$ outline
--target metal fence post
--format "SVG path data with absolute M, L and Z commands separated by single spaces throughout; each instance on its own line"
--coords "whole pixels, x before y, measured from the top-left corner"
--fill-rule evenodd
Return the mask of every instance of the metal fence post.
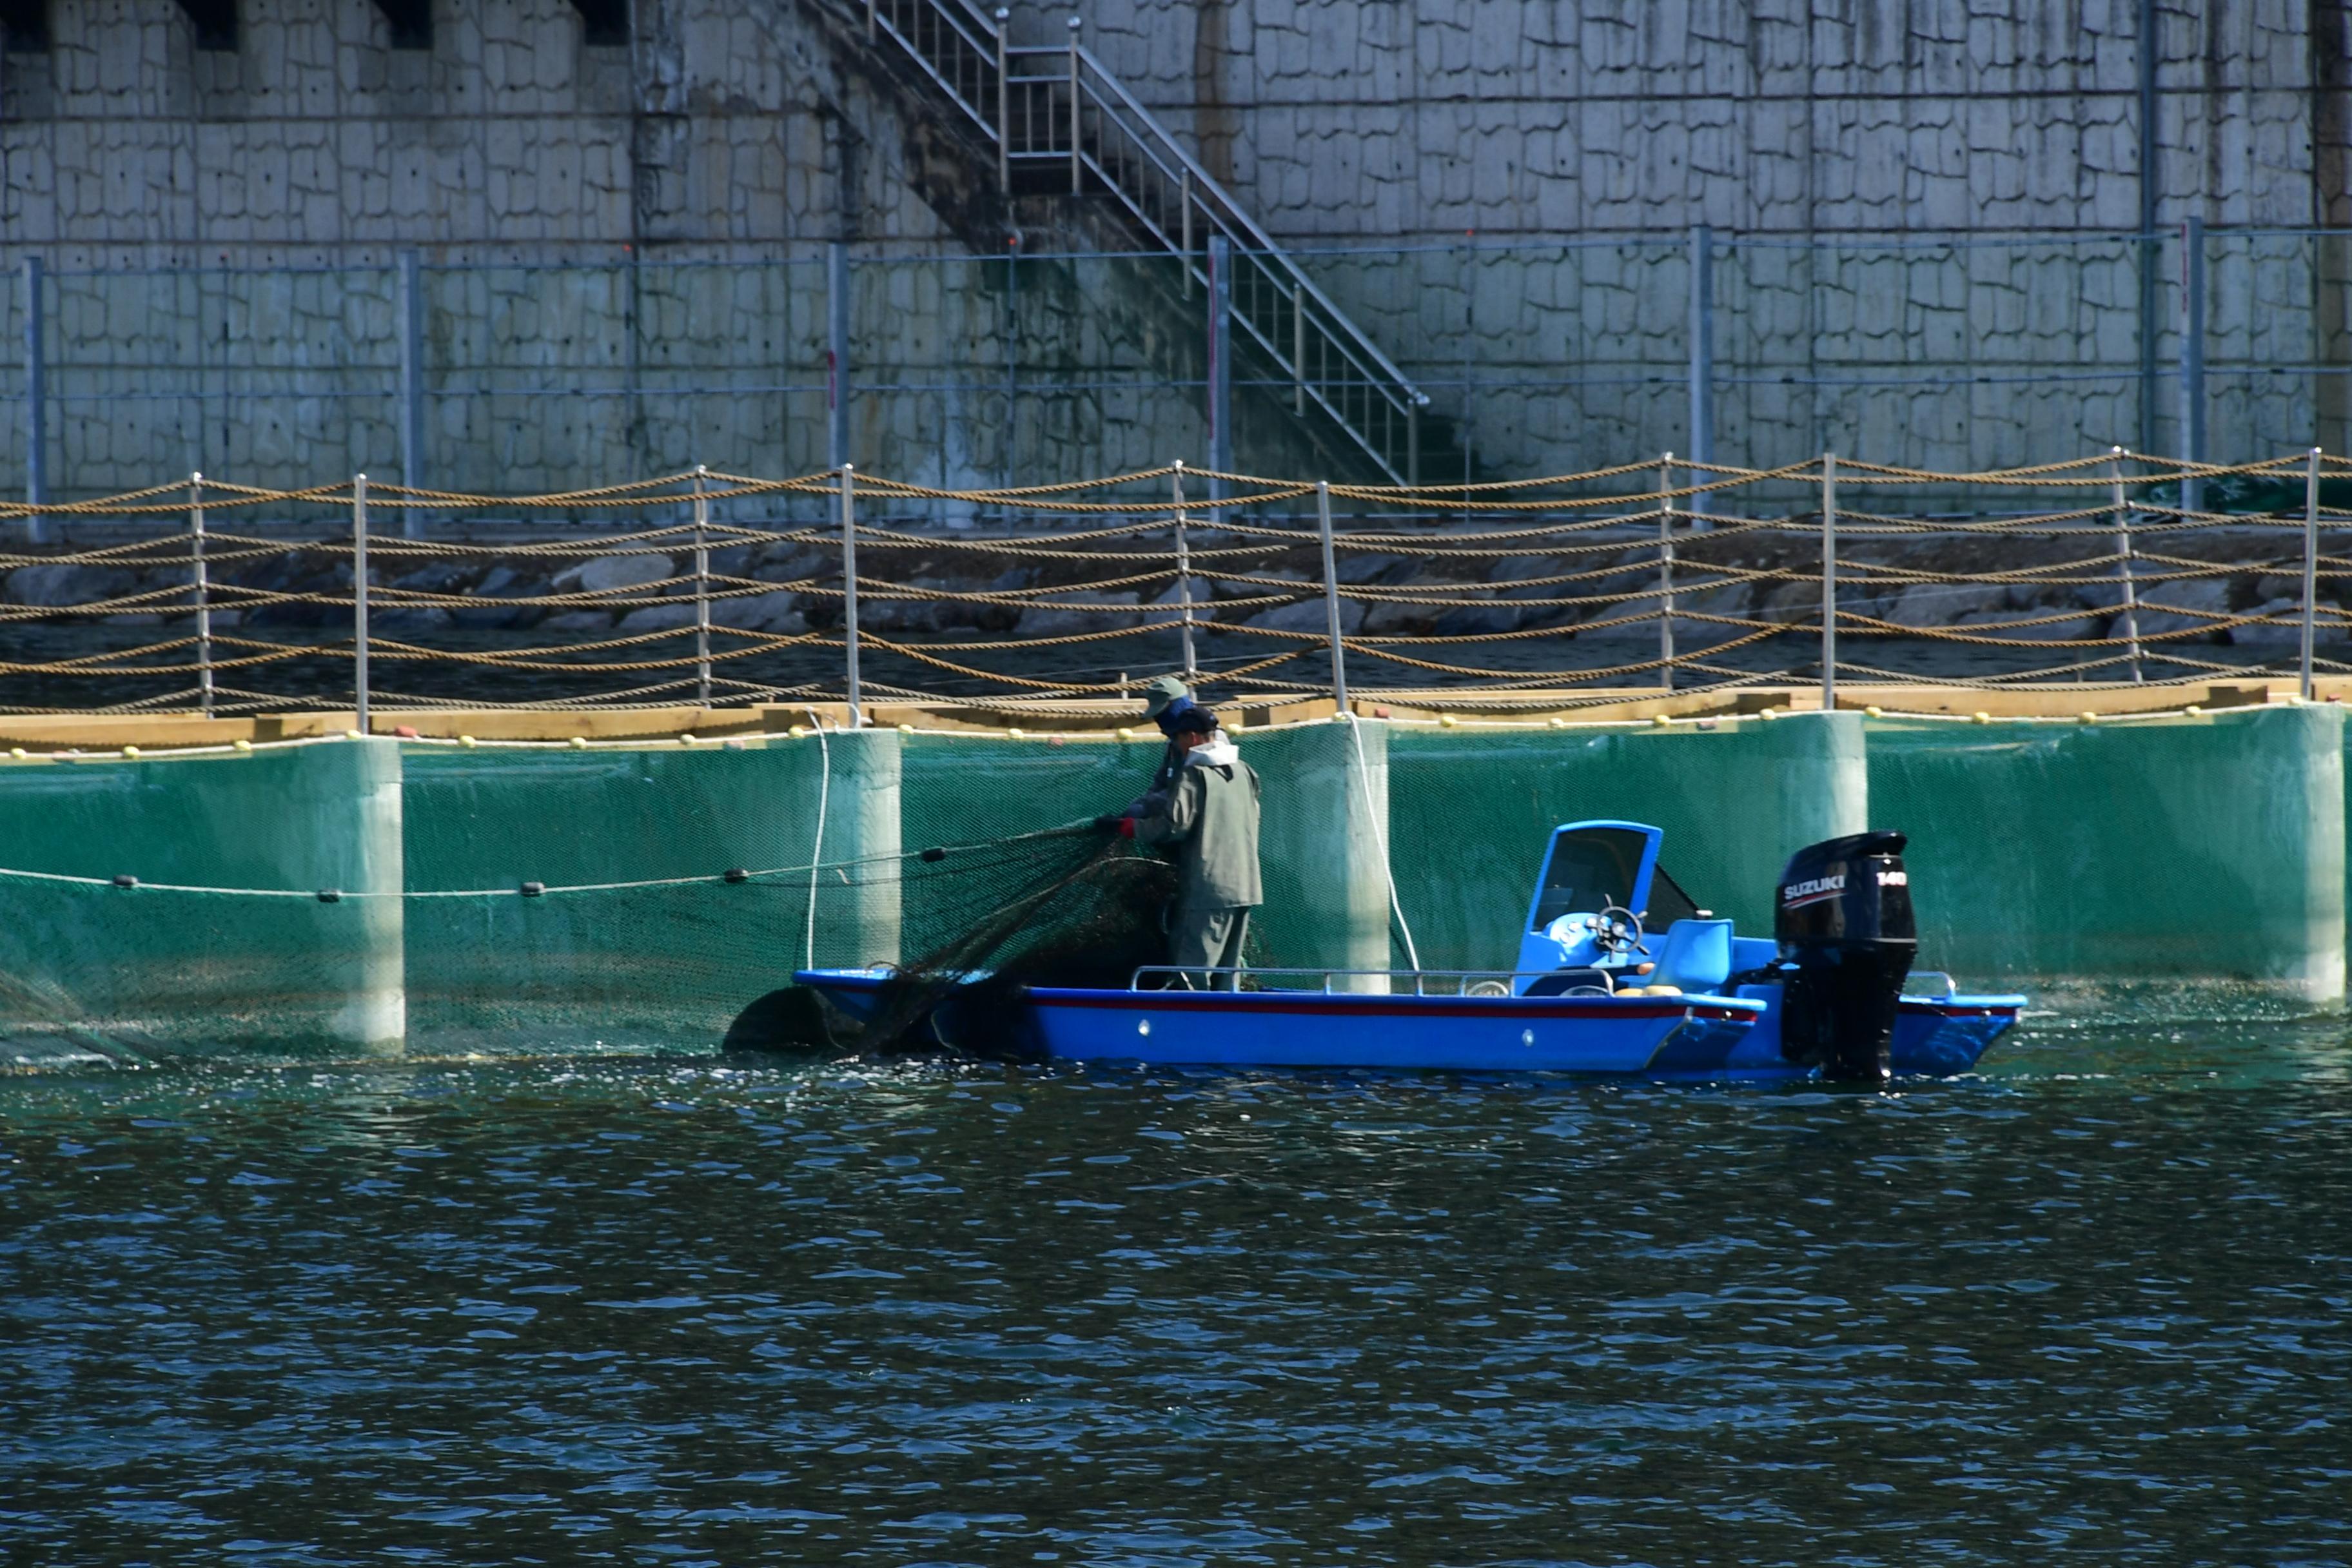
M 425 484 L 423 357 L 424 331 L 420 252 L 404 248 L 398 255 L 399 399 L 399 435 L 403 487 L 414 489 Z M 403 534 L 414 539 L 423 533 L 423 515 L 412 502 L 403 508 Z
M 698 463 L 694 470 L 693 493 L 695 595 L 698 703 L 707 707 L 711 700 L 709 562 L 707 534 L 709 510 L 705 488 L 708 468 Z
M 877 0 L 866 0 L 865 11 L 866 15 L 866 39 L 869 45 L 877 41 L 878 36 Z
M 1821 503 L 1822 519 L 1821 547 L 1822 602 L 1821 608 L 1821 705 L 1825 711 L 1835 710 L 1836 626 L 1836 598 L 1835 579 L 1836 559 L 1836 461 L 1833 453 L 1825 453 L 1822 460 Z
M 829 242 L 826 256 L 827 314 L 828 467 L 837 469 L 848 463 L 848 415 L 849 265 L 845 242 Z
M 839 466 L 839 520 L 841 528 L 846 693 L 850 728 L 855 729 L 862 724 L 857 617 L 857 578 L 855 538 L 854 466 L 845 463 Z
M 1714 461 L 1712 237 L 1710 226 L 1703 223 L 1692 226 L 1689 241 L 1690 295 L 1688 337 L 1689 455 L 1694 465 L 1705 465 Z
M 2184 221 L 2182 231 L 2182 342 L 2179 366 L 2179 450 L 2188 462 L 2202 464 L 2206 459 L 2205 335 L 2206 310 L 2204 219 L 2193 216 Z M 2204 503 L 2202 478 L 2183 474 L 2180 486 L 2180 504 L 2184 511 L 2202 511 Z
M 47 501 L 46 376 L 43 260 L 37 256 L 26 256 L 22 262 L 24 331 L 25 421 L 26 501 L 37 508 Z M 29 542 L 47 542 L 46 521 L 37 511 L 26 518 L 26 533 Z
M 1328 482 L 1318 481 L 1317 495 L 1332 682 L 1336 710 L 1344 714 L 1349 710 L 1345 670 L 1340 604 L 1337 591 L 1336 557 Z
M 1303 416 L 1306 410 L 1307 318 L 1303 284 L 1294 284 L 1291 290 L 1291 302 L 1293 312 L 1293 339 L 1294 414 Z
M 211 620 L 208 595 L 208 569 L 205 552 L 205 521 L 202 495 L 203 476 L 199 471 L 190 475 L 190 525 L 192 564 L 191 586 L 195 614 L 196 660 L 201 712 L 207 718 L 214 717 L 215 691 Z
M 1171 481 L 1174 508 L 1174 539 L 1177 560 L 1177 578 L 1182 670 L 1189 684 L 1196 672 L 1183 477 L 1185 467 L 1180 458 L 1174 462 Z
M 2126 451 L 2118 446 L 2112 449 L 2109 466 L 2111 501 L 2116 516 L 2116 545 L 2122 584 L 2121 605 L 2125 626 L 2129 667 L 2134 683 L 2143 682 L 2142 660 L 2130 527 L 2130 510 L 2125 495 L 2119 463 Z
M 1081 130 L 1081 88 L 1079 39 L 1081 19 L 1073 14 L 1067 20 L 1070 112 L 1069 125 L 1071 195 L 1083 195 L 1083 168 L 1080 141 Z
M 1008 44 L 1009 9 L 999 5 L 993 12 L 995 25 L 995 59 L 997 82 L 996 125 L 998 142 L 998 173 L 1001 195 L 1011 195 L 1010 169 L 1010 99 Z
M 1192 262 L 1193 251 L 1193 205 L 1191 170 L 1188 166 L 1180 172 L 1179 195 L 1181 265 L 1180 268 L 1183 297 L 1190 300 L 1193 287 Z
M 1674 686 L 1674 661 L 1675 657 L 1674 626 L 1673 566 L 1675 559 L 1672 528 L 1675 512 L 1671 498 L 1674 453 L 1664 454 L 1659 472 L 1660 501 L 1659 521 L 1660 609 L 1660 687 L 1670 691 Z
M 1211 469 L 1220 473 L 1232 471 L 1230 319 L 1232 300 L 1230 241 L 1223 235 L 1213 235 L 1209 239 L 1209 305 L 1207 324 L 1209 457 Z M 1212 479 L 1212 498 L 1222 496 L 1223 480 Z
M 2307 700 L 2315 696 L 2315 614 L 2321 449 L 2315 445 L 2308 453 L 2306 465 L 2299 673 L 2299 691 Z
M 363 734 L 369 731 L 369 686 L 368 647 L 367 479 L 363 472 L 354 476 L 352 494 L 354 676 L 356 729 Z

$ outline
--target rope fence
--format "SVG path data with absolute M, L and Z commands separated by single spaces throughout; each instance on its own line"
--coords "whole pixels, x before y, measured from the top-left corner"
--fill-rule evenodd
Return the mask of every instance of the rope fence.
M 2310 450 L 2227 467 L 2114 450 L 2065 462 L 1972 473 L 1941 473 L 1829 455 L 1768 469 L 1660 459 L 1537 479 L 1431 488 L 1276 479 L 1171 465 L 1106 478 L 992 489 L 947 489 L 844 468 L 772 479 L 700 469 L 629 483 L 534 495 L 467 494 L 352 479 L 289 490 L 197 476 L 85 502 L 0 503 L 0 535 L 44 522 L 54 539 L 0 549 L 0 712 L 243 712 L 460 706 L 534 709 L 889 700 L 956 705 L 1119 697 L 1169 670 L 1224 695 L 1468 698 L 1503 708 L 1542 692 L 1713 689 L 1815 681 L 1831 705 L 1840 680 L 1960 686 L 2185 684 L 2226 676 L 2294 676 L 2307 697 L 2316 678 L 2352 670 L 2352 458 Z M 401 529 L 371 528 L 388 507 Z

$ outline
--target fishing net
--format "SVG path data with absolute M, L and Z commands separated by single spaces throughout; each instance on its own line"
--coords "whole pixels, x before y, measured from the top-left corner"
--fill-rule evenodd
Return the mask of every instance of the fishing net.
M 908 858 L 905 874 L 939 924 L 955 934 L 894 972 L 873 996 L 871 1011 L 860 1017 L 825 1004 L 810 988 L 792 985 L 760 998 L 730 1025 L 724 1045 L 730 1049 L 883 1055 L 953 1053 L 990 1059 L 1021 1059 L 1041 1054 L 1025 1029 L 1019 996 L 1025 986 L 1126 987 L 1139 967 L 1165 961 L 1163 914 L 1178 890 L 1173 866 L 1087 824 L 957 848 L 936 847 Z

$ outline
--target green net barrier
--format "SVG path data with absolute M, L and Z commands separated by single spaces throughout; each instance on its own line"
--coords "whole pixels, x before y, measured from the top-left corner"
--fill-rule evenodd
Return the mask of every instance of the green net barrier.
M 1579 819 L 1621 819 L 1657 826 L 1665 831 L 1660 861 L 1699 905 L 1736 920 L 1745 932 L 1769 934 L 1774 879 L 1789 854 L 1805 844 L 1866 826 L 1860 716 L 1811 714 L 1778 719 L 1726 719 L 1707 730 L 1396 730 L 1388 738 L 1391 850 L 1400 900 L 1426 968 L 1483 968 L 1512 965 L 1551 828 Z
M 166 1053 L 183 1045 L 364 1044 L 383 1030 L 354 1001 L 383 987 L 384 925 L 398 928 L 402 900 L 318 901 L 318 889 L 361 893 L 397 872 L 397 773 L 382 750 L 338 745 L 233 756 L 145 761 L 106 759 L 21 765 L 0 772 L 0 864 L 15 874 L 0 878 L 0 1033 L 10 1055 L 32 1059 L 79 1047 L 139 1055 Z M 372 835 L 355 827 L 353 802 L 383 795 L 386 784 L 395 814 Z M 173 887 L 284 889 L 291 898 L 170 890 Z M 136 878 L 135 888 L 37 879 L 39 872 L 68 878 Z
M 20 1060 L 77 1050 L 456 1048 L 709 1047 L 742 1010 L 802 966 L 908 962 L 940 949 L 1026 886 L 1064 850 L 1019 838 L 1121 808 L 1145 786 L 1161 751 L 1156 736 L 1067 740 L 871 732 L 717 745 L 557 750 L 340 742 L 223 756 L 0 765 L 0 1041 Z M 1262 776 L 1265 897 L 1250 956 L 1259 965 L 1372 969 L 1406 962 L 1384 865 L 1426 968 L 1509 965 L 1549 829 L 1578 818 L 1630 818 L 1666 829 L 1665 864 L 1700 903 L 1766 934 L 1777 869 L 1800 845 L 1870 825 L 1906 830 L 1924 963 L 1977 983 L 2034 987 L 2056 979 L 2244 982 L 2320 1001 L 2342 994 L 2347 767 L 2341 710 L 2317 706 L 2116 723 L 1973 725 L 1819 714 L 1635 730 L 1308 725 L 1243 735 L 1243 753 Z
M 1911 834 L 1906 858 L 1920 928 L 1920 963 L 2001 985 L 2058 979 L 2246 982 L 2323 1000 L 2341 994 L 2344 959 L 2344 727 L 2340 709 L 2316 705 L 2099 725 L 1872 721 L 1867 732 L 1872 823 Z

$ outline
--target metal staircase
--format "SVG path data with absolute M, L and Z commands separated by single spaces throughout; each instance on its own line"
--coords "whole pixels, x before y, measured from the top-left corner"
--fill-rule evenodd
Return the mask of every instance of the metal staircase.
M 1184 288 L 1227 289 L 1235 344 L 1255 350 L 1260 383 L 1287 384 L 1295 414 L 1320 413 L 1392 483 L 1420 484 L 1427 398 L 1314 283 L 1078 40 L 1075 17 L 1067 47 L 1014 46 L 1008 37 L 1005 9 L 988 14 L 969 0 L 864 0 L 868 43 L 899 47 L 993 148 L 1001 193 L 1052 189 L 1108 195 L 1121 205 L 1143 235 L 1183 262 Z M 1212 277 L 1209 240 L 1225 239 L 1230 276 Z

